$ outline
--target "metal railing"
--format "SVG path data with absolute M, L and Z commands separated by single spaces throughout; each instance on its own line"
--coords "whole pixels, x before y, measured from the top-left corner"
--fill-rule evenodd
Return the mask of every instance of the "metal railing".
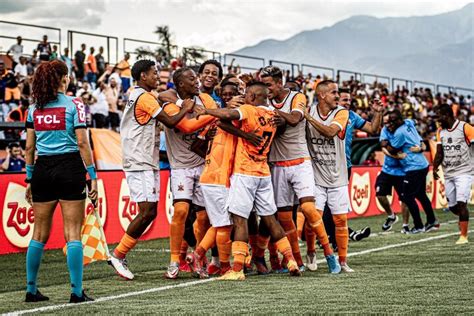
M 217 61 L 222 64 L 222 56 L 220 52 L 208 50 L 202 48 L 192 47 L 182 47 L 182 53 L 184 61 L 187 66 L 197 66 L 206 60 L 212 59 Z
M 256 71 L 265 66 L 265 58 L 244 55 L 236 54 L 224 54 L 224 67 L 228 67 L 232 64 L 234 67 L 238 66 L 242 69 L 253 71 Z M 234 61 L 234 63 L 231 62 Z M 231 59 L 230 61 L 228 60 Z
M 390 77 L 386 76 L 382 76 L 380 75 L 363 73 L 362 76 L 362 83 L 370 84 L 375 82 L 376 81 L 379 83 L 386 83 L 388 89 L 391 90 L 391 88 L 390 83 L 391 85 Z M 371 78 L 376 79 L 371 82 L 367 81 L 367 78 Z M 381 79 L 383 80 L 380 80 Z
M 300 71 L 300 65 L 298 64 L 293 63 L 284 61 L 274 60 L 269 60 L 269 64 L 272 65 L 279 67 L 281 70 L 286 71 L 290 71 L 291 76 L 294 77 L 298 76 Z
M 304 76 L 310 74 L 314 77 L 318 76 L 316 75 L 321 75 L 322 77 L 325 75 L 330 79 L 334 79 L 335 77 L 335 69 L 333 68 L 328 67 L 318 66 L 307 64 L 301 64 L 301 70 Z M 331 73 L 330 77 L 326 75 L 327 72 Z M 309 70 L 307 71 L 304 70 Z
M 68 30 L 67 37 L 67 44 L 72 55 L 74 53 L 75 49 L 74 45 L 75 43 L 74 39 L 75 35 L 80 35 L 89 37 L 93 37 L 102 39 L 106 39 L 106 46 L 107 62 L 115 65 L 118 61 L 118 37 L 111 36 L 85 32 L 70 30 Z M 115 41 L 115 57 L 112 61 L 111 54 L 111 41 Z

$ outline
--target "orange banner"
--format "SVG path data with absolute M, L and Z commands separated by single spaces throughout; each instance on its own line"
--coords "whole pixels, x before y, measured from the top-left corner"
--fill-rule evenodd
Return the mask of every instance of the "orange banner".
M 97 129 L 91 128 L 90 130 L 93 147 L 93 152 L 97 170 L 122 170 L 122 154 L 120 134 L 116 132 L 106 129 Z

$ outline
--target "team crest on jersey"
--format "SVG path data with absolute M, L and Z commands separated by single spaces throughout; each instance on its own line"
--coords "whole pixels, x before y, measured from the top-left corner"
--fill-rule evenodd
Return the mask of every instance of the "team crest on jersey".
M 179 184 L 178 187 L 178 191 L 184 191 L 184 185 L 183 184 Z

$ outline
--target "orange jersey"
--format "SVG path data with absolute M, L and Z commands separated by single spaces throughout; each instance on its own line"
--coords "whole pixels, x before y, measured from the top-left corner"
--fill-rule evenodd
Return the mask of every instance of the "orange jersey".
M 217 129 L 217 133 L 209 144 L 208 150 L 206 154 L 205 167 L 201 176 L 200 181 L 202 184 L 213 185 L 219 185 L 229 187 L 230 185 L 230 177 L 233 171 L 234 157 L 238 137 L 228 133 L 221 129 L 216 127 Z
M 276 127 L 270 122 L 274 115 L 274 112 L 263 106 L 254 106 L 246 104 L 238 108 L 241 115 L 240 120 L 242 124 L 241 129 L 246 132 L 251 132 L 255 133 L 263 138 L 263 142 L 260 146 L 256 147 L 247 141 L 241 138 L 238 139 L 236 151 L 235 155 L 234 172 L 235 173 L 259 177 L 263 177 L 270 176 L 270 170 L 267 161 L 267 156 L 270 149 L 270 145 L 275 135 Z
M 157 100 L 152 93 L 148 92 L 144 92 L 138 99 L 136 103 L 135 110 L 135 117 L 138 123 L 142 125 L 146 125 L 150 119 L 156 117 L 160 113 L 162 109 Z

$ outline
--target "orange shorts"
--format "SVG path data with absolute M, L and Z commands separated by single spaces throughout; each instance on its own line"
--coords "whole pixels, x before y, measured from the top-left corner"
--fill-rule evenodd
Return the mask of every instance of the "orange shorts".
M 8 86 L 5 90 L 5 101 L 16 100 L 20 100 L 21 96 L 21 93 L 19 87 L 13 88 L 8 88 Z

